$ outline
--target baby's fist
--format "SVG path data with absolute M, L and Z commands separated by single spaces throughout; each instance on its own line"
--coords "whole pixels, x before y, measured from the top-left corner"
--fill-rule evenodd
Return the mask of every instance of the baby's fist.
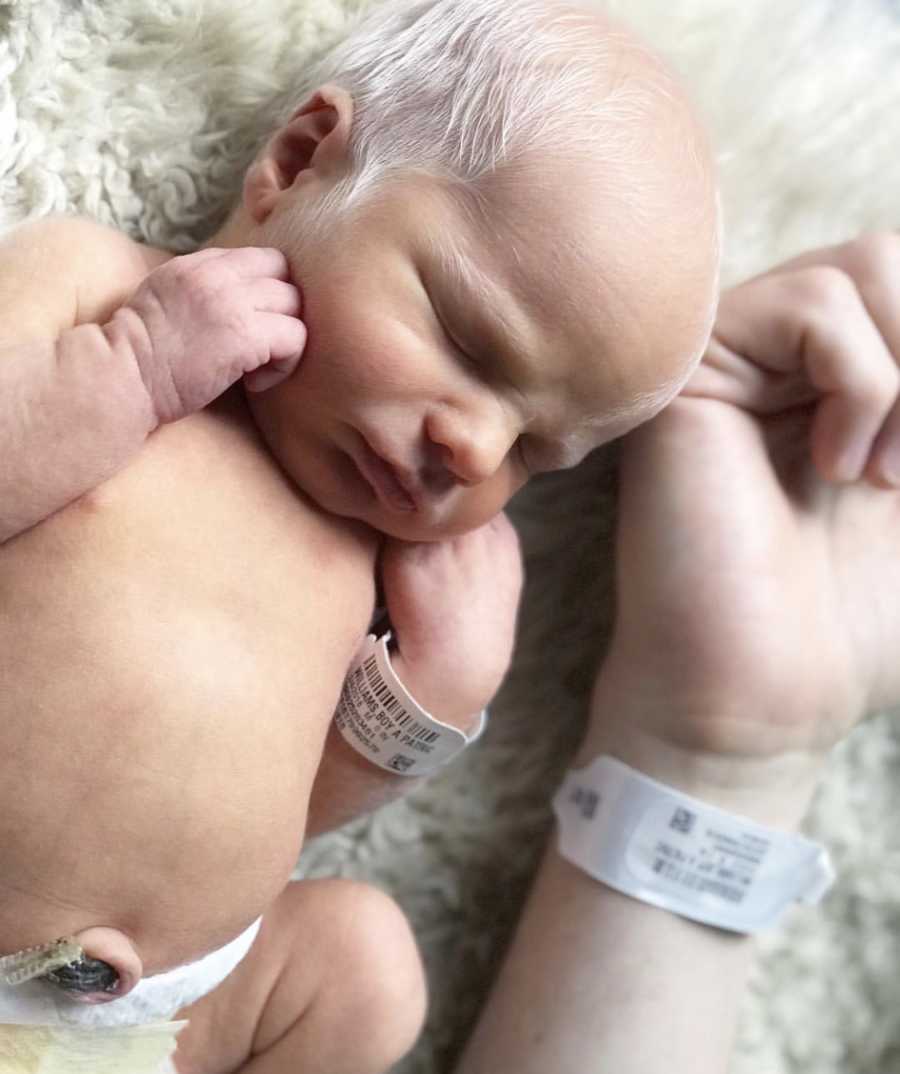
M 384 548 L 381 567 L 385 598 L 398 649 L 390 656 L 393 669 L 416 700 L 435 717 L 467 731 L 498 690 L 512 657 L 518 604 L 522 583 L 522 565 L 516 532 L 504 514 L 498 514 L 492 521 L 472 532 L 440 542 L 410 543 L 389 539 Z
M 307 331 L 298 317 L 301 306 L 299 290 L 289 282 L 289 268 L 285 256 L 275 249 L 248 247 L 228 250 L 207 249 L 169 261 L 149 274 L 129 301 L 116 312 L 104 330 L 114 342 L 123 342 L 136 362 L 159 424 L 173 422 L 209 404 L 245 374 L 249 390 L 262 391 L 286 378 L 294 371 L 305 345 Z

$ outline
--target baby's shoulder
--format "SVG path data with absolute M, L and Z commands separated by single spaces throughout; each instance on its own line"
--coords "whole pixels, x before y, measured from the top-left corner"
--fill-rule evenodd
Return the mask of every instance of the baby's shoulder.
M 168 252 L 138 243 L 125 233 L 84 216 L 52 215 L 17 226 L 0 238 L 0 336 L 54 335 L 78 323 L 102 322 L 125 301 L 148 273 L 173 255 Z

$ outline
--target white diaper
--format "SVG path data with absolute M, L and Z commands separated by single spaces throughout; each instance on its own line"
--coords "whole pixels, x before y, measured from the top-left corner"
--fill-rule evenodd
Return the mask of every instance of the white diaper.
M 38 978 L 15 985 L 0 985 L 0 1071 L 4 1074 L 149 1074 L 178 1074 L 170 1055 L 175 1051 L 177 1033 L 187 1025 L 187 1021 L 169 1021 L 175 1013 L 211 992 L 231 973 L 247 953 L 260 928 L 261 918 L 230 943 L 194 962 L 141 980 L 127 996 L 90 1006 L 72 999 L 52 983 Z

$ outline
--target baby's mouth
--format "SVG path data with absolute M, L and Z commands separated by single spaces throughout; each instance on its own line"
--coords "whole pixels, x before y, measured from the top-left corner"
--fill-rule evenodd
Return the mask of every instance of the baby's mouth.
M 373 489 L 380 502 L 389 509 L 407 513 L 417 511 L 419 507 L 414 489 L 401 477 L 396 468 L 375 451 L 364 436 L 360 436 L 360 451 L 354 455 L 354 460 L 363 477 Z

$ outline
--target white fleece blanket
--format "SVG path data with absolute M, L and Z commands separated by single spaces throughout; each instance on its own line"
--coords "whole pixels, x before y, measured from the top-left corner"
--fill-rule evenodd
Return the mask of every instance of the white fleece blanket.
M 268 100 L 288 86 L 312 55 L 338 36 L 358 0 L 0 0 L 0 226 L 53 211 L 81 212 L 120 226 L 138 238 L 186 252 L 208 232 L 236 188 L 241 172 L 260 137 Z M 517 661 L 483 742 L 443 777 L 405 801 L 309 847 L 300 866 L 305 875 L 338 872 L 371 880 L 391 890 L 412 917 L 427 960 L 432 993 L 431 1017 L 419 1047 L 397 1070 L 410 1074 L 447 1072 L 486 991 L 548 826 L 547 798 L 575 742 L 609 615 L 613 450 L 570 473 L 539 480 L 521 496 L 515 510 L 527 553 L 529 575 Z M 803 248 L 851 236 L 865 227 L 895 225 L 900 207 L 900 5 L 894 0 L 618 0 L 617 9 L 681 67 L 713 129 L 721 167 L 727 223 L 726 282 L 734 281 Z M 798 910 L 780 931 L 764 938 L 743 1016 L 734 1070 L 738 1074 L 896 1074 L 900 1068 L 900 747 L 895 723 L 883 716 L 870 720 L 837 752 L 808 826 L 831 847 L 839 883 L 820 910 Z

